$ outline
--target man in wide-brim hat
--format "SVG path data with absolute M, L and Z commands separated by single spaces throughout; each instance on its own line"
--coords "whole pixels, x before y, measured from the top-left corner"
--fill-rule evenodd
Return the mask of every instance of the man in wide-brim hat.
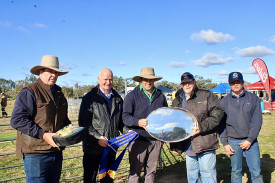
M 63 71 L 59 69 L 59 62 L 58 57 L 50 55 L 46 55 L 42 57 L 41 64 L 36 66 L 32 67 L 30 71 L 31 73 L 36 75 L 40 75 L 40 70 L 45 69 L 49 69 L 57 72 L 58 73 L 58 77 L 59 76 L 69 73 L 67 71 Z
M 134 76 L 133 79 L 134 81 L 139 82 L 140 82 L 140 79 L 143 78 L 147 79 L 154 80 L 154 82 L 163 79 L 161 78 L 163 77 L 155 76 L 154 69 L 150 67 L 144 67 L 146 68 L 142 68 L 139 76 Z
M 156 171 L 158 159 L 162 145 L 162 142 L 157 140 L 149 135 L 149 134 L 145 129 L 147 125 L 147 116 L 153 111 L 161 107 L 168 107 L 167 102 L 165 97 L 163 93 L 154 86 L 154 82 L 163 78 L 161 77 L 155 76 L 154 69 L 150 67 L 146 67 L 141 69 L 140 75 L 133 77 L 133 80 L 139 82 L 139 86 L 126 95 L 123 106 L 123 122 L 131 129 L 137 132 L 140 136 L 129 146 L 129 153 L 130 171 L 129 178 L 128 182 L 139 182 L 142 167 L 146 167 L 144 178 L 146 183 L 153 183 Z
M 24 168 L 26 175 L 26 182 L 45 182 L 58 183 L 60 177 L 62 166 L 62 148 L 60 148 L 53 142 L 53 136 L 58 136 L 55 132 L 71 123 L 67 115 L 67 107 L 68 109 L 67 101 L 59 86 L 56 85 L 57 77 L 68 73 L 59 69 L 59 61 L 56 56 L 46 55 L 41 59 L 41 65 L 36 66 L 31 69 L 31 73 L 39 76 L 39 79 L 35 82 L 25 87 L 18 95 L 16 99 L 10 122 L 11 126 L 17 130 L 16 153 L 19 158 L 23 156 Z

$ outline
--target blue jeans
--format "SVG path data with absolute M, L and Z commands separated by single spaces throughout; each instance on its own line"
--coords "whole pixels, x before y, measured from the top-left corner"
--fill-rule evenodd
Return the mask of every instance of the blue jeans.
M 215 183 L 217 182 L 216 173 L 216 152 L 214 151 L 209 151 L 209 153 L 196 154 L 198 155 L 196 156 L 187 156 L 186 154 L 186 161 L 187 175 L 188 183 L 202 183 L 200 182 L 207 183 Z
M 59 183 L 60 175 L 61 175 L 62 163 L 63 157 L 62 152 L 56 152 L 52 153 L 48 153 L 35 155 L 25 155 L 23 160 L 24 162 L 24 168 L 26 176 L 26 182 L 29 183 Z
M 258 143 L 257 141 L 253 143 L 252 143 L 251 147 L 247 150 L 245 150 L 241 149 L 239 144 L 246 140 L 228 140 L 228 142 L 232 147 L 235 150 L 234 155 L 230 156 L 232 169 L 231 176 L 231 182 L 234 183 L 241 183 L 242 181 L 242 160 L 243 154 L 245 155 L 247 164 L 250 172 L 251 174 L 251 179 L 253 183 L 263 183 L 263 178 L 261 174 L 261 170 L 260 165 L 261 167 L 260 158 L 260 153 Z

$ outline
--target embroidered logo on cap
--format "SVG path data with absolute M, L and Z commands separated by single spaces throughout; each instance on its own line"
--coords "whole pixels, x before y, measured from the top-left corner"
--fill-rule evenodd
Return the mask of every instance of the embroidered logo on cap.
M 233 76 L 233 78 L 238 78 L 238 73 L 234 73 Z

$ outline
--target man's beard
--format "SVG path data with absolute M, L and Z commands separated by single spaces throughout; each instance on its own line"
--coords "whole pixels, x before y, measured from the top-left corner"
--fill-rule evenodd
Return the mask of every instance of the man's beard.
M 192 93 L 192 89 L 184 91 L 186 94 L 191 94 Z

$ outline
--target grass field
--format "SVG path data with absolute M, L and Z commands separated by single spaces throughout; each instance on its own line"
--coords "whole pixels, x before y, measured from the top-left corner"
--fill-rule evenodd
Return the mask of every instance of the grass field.
M 264 121 L 260 134 L 258 138 L 261 154 L 262 172 L 265 183 L 275 183 L 275 142 L 274 138 L 275 128 L 275 111 L 270 115 L 263 115 Z M 184 156 L 177 156 L 170 152 L 167 144 L 164 144 L 162 152 L 162 168 L 158 169 L 155 183 L 173 183 L 186 182 L 185 157 Z M 65 169 L 62 173 L 63 182 L 83 182 L 81 177 L 83 173 L 82 164 L 82 154 L 82 148 L 78 146 L 76 147 L 67 148 L 64 152 L 63 170 Z M 219 183 L 223 183 L 230 182 L 230 174 L 231 170 L 229 157 L 224 152 L 223 147 L 220 147 L 217 151 L 217 174 Z M 0 168 L 0 182 L 4 179 L 15 177 L 24 176 L 23 166 L 11 168 Z M 127 152 L 125 156 L 126 159 L 122 162 L 116 176 L 115 183 L 126 182 L 128 170 Z M 9 155 L 5 156 L 1 156 L 0 167 L 4 167 L 22 164 L 22 160 L 17 158 L 15 155 Z M 16 137 L 16 131 L 11 129 L 10 127 L 0 126 L 0 140 L 7 139 L 11 139 Z M 15 152 L 15 141 L 10 141 L 8 142 L 0 142 L 0 154 Z M 250 182 L 249 177 L 249 172 L 244 159 L 243 182 Z M 0 124 L 9 123 L 10 118 L 0 118 Z M 25 179 L 10 180 L 9 182 L 25 182 Z M 72 180 L 65 180 L 71 177 L 80 177 Z M 11 114 L 11 110 L 7 107 L 8 114 Z M 74 115 L 70 119 L 76 119 Z M 75 169 L 69 169 L 73 167 Z

